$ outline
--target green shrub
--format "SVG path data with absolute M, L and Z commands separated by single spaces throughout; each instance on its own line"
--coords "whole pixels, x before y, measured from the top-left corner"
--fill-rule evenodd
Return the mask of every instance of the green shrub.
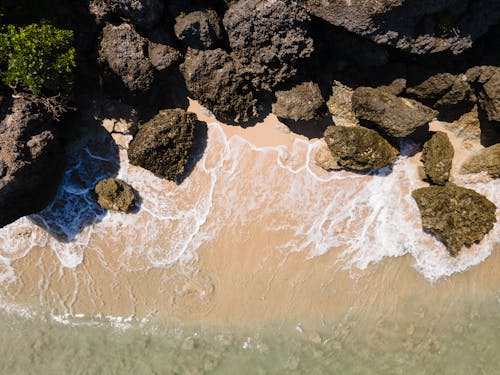
M 32 24 L 22 27 L 17 27 L 9 24 L 0 31 L 0 78 L 4 84 L 21 89 L 26 89 L 37 95 L 42 93 L 51 94 L 62 93 L 67 94 L 71 91 L 73 84 L 73 76 L 72 71 L 75 66 L 75 50 L 73 46 L 73 31 L 60 29 L 48 24 Z

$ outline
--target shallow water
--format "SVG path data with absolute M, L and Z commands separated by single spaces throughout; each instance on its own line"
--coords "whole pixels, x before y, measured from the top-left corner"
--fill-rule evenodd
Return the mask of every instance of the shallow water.
M 393 167 L 376 173 L 358 174 L 342 171 L 329 174 L 314 165 L 313 156 L 321 143 L 296 138 L 289 146 L 259 147 L 239 136 L 228 137 L 221 124 L 208 124 L 207 150 L 200 149 L 193 172 L 179 185 L 128 164 L 125 152 L 116 153 L 106 138 L 90 143 L 71 158 L 62 188 L 56 200 L 44 211 L 0 229 L 0 269 L 1 299 L 5 312 L 0 318 L 0 373 L 17 374 L 213 373 L 228 374 L 288 373 L 409 374 L 494 374 L 500 372 L 500 277 L 498 273 L 500 224 L 482 241 L 451 259 L 441 243 L 422 230 L 417 208 L 410 191 L 425 185 L 417 175 L 418 155 L 400 157 Z M 103 211 L 92 200 L 91 190 L 99 179 L 117 174 L 137 189 L 142 199 L 138 212 L 126 215 Z M 456 176 L 457 183 L 479 191 L 500 206 L 500 180 L 489 181 L 482 176 Z M 412 143 L 402 146 L 411 155 Z

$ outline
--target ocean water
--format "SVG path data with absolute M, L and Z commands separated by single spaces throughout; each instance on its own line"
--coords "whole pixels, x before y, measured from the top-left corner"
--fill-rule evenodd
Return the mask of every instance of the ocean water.
M 443 244 L 422 230 L 418 210 L 410 191 L 427 185 L 419 179 L 412 144 L 403 144 L 403 154 L 392 168 L 369 174 L 324 171 L 314 165 L 314 154 L 321 144 L 296 138 L 291 147 L 259 147 L 239 136 L 228 137 L 218 123 L 208 124 L 206 148 L 201 144 L 192 161 L 192 172 L 182 183 L 168 182 L 140 168 L 128 165 L 125 151 L 118 152 L 106 137 L 93 141 L 71 156 L 62 187 L 55 201 L 41 213 L 20 220 L 0 230 L 0 274 L 2 313 L 0 320 L 0 374 L 196 374 L 201 373 L 240 374 L 295 373 L 342 374 L 492 374 L 500 373 L 500 278 L 497 273 L 500 225 L 496 225 L 482 242 L 462 251 L 457 258 L 449 257 Z M 141 199 L 137 212 L 126 215 L 104 211 L 95 204 L 91 191 L 99 179 L 116 175 L 133 185 Z M 500 181 L 488 181 L 482 176 L 456 176 L 456 182 L 484 194 L 500 208 Z

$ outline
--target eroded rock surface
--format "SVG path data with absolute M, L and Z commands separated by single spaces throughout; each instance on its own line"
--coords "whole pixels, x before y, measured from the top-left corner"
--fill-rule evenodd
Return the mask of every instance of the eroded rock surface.
M 445 132 L 438 131 L 423 145 L 422 161 L 424 164 L 424 170 L 427 178 L 432 184 L 443 185 L 449 180 L 454 153 L 454 148 Z
M 329 126 L 324 133 L 324 139 L 328 146 L 337 164 L 341 167 L 361 171 L 365 171 L 373 168 L 378 169 L 383 168 L 391 164 L 399 154 L 397 150 L 386 140 L 375 131 L 370 129 L 359 126 Z
M 434 186 L 417 189 L 411 193 L 418 205 L 421 215 L 423 228 L 429 231 L 445 244 L 449 249 L 451 255 L 455 257 L 464 246 L 469 246 L 482 240 L 487 233 L 492 229 L 496 221 L 495 210 L 495 205 L 482 195 L 472 190 L 449 183 L 444 186 Z
M 394 137 L 404 137 L 410 135 L 418 128 L 427 124 L 438 115 L 436 111 L 414 100 L 398 97 L 381 88 L 360 87 L 355 90 L 352 98 L 353 108 L 355 113 L 358 118 L 372 122 L 387 134 Z
M 320 112 L 325 103 L 318 85 L 312 82 L 304 82 L 287 91 L 277 91 L 275 94 L 277 100 L 272 106 L 272 112 L 279 117 L 296 121 L 304 120 L 306 121 L 315 119 L 320 117 Z
M 22 98 L 15 99 L 10 112 L 0 124 L 0 228 L 23 216 L 35 213 L 45 208 L 55 196 L 64 173 L 65 161 L 63 146 L 59 138 L 51 117 L 43 106 Z
M 465 161 L 461 167 L 460 173 L 466 174 L 467 173 L 474 173 L 485 172 L 489 175 L 494 178 L 500 178 L 500 143 L 494 145 L 480 150 L 472 155 Z
M 145 27 L 151 27 L 158 23 L 161 19 L 164 7 L 162 0 L 90 0 L 89 9 L 99 20 L 111 13 L 121 17 L 137 25 Z
M 131 164 L 142 167 L 154 173 L 162 176 L 168 179 L 175 179 L 181 177 L 185 170 L 186 163 L 193 145 L 193 141 L 194 129 L 197 119 L 195 114 L 179 109 L 171 109 L 161 111 L 151 120 L 142 125 L 129 146 L 128 154 Z
M 222 29 L 220 24 L 221 22 L 217 13 L 213 10 L 208 10 L 206 11 L 198 11 L 192 12 L 186 15 L 178 16 L 174 27 L 176 36 L 189 47 L 202 50 L 209 49 L 215 46 L 222 37 Z
M 131 210 L 134 207 L 136 198 L 132 187 L 122 180 L 114 178 L 109 178 L 99 181 L 94 190 L 96 195 L 98 204 L 103 208 L 109 210 L 127 212 Z

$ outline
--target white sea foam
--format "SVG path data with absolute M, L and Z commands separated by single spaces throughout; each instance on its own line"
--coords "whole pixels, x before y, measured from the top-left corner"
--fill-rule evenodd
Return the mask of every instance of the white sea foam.
M 110 149 L 90 146 L 71 159 L 62 187 L 55 201 L 43 212 L 30 218 L 24 218 L 0 230 L 0 280 L 12 279 L 11 261 L 24 256 L 36 246 L 51 248 L 65 267 L 75 267 L 80 264 L 89 248 L 100 251 L 99 246 L 118 250 L 119 265 L 128 271 L 167 266 L 197 259 L 197 251 L 202 244 L 217 238 L 221 230 L 234 228 L 236 244 L 267 233 L 246 233 L 244 228 L 265 221 L 269 233 L 284 232 L 282 240 L 276 247 L 283 252 L 305 251 L 312 258 L 333 250 L 338 252 L 340 265 L 346 269 L 364 269 L 386 257 L 394 257 L 410 254 L 415 258 L 414 268 L 431 281 L 462 271 L 486 259 L 500 238 L 500 223 L 481 243 L 461 252 L 457 258 L 449 257 L 443 244 L 422 231 L 418 209 L 411 195 L 413 189 L 427 185 L 418 178 L 414 158 L 401 156 L 392 168 L 373 173 L 358 174 L 345 171 L 327 172 L 314 165 L 313 156 L 321 143 L 296 139 L 291 147 L 258 147 L 238 135 L 228 139 L 219 124 L 213 123 L 209 125 L 207 148 L 191 174 L 180 184 L 162 179 L 143 169 L 129 165 L 124 150 L 117 161 Z M 91 190 L 99 179 L 117 174 L 137 189 L 142 200 L 140 210 L 134 214 L 105 213 L 92 199 Z M 482 183 L 465 178 L 456 182 L 481 192 L 500 207 L 500 184 L 498 180 Z M 411 150 L 412 144 L 402 145 Z

